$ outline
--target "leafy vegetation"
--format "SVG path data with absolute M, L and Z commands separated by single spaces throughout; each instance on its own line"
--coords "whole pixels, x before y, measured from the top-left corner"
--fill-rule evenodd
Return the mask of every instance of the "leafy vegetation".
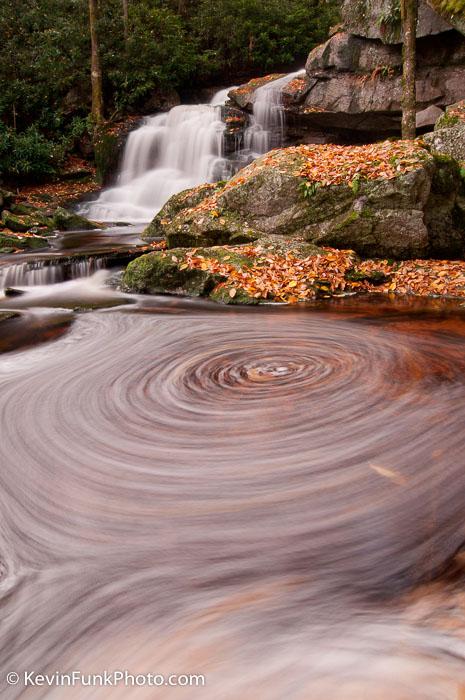
M 336 20 L 337 0 L 234 0 L 129 0 L 126 24 L 121 0 L 100 0 L 97 26 L 103 81 L 103 92 L 107 118 L 143 111 L 148 99 L 157 91 L 171 89 L 181 91 L 212 84 L 234 82 L 257 70 L 265 71 L 272 67 L 288 69 L 302 62 L 311 48 L 326 37 L 328 26 Z M 0 24 L 2 47 L 0 54 L 0 120 L 4 126 L 1 135 L 3 149 L 15 147 L 17 138 L 23 138 L 26 154 L 22 163 L 2 162 L 3 175 L 31 176 L 48 174 L 56 165 L 57 144 L 65 149 L 71 146 L 79 131 L 91 130 L 87 120 L 91 105 L 90 64 L 90 44 L 87 0 L 18 0 L 14 3 L 3 3 Z

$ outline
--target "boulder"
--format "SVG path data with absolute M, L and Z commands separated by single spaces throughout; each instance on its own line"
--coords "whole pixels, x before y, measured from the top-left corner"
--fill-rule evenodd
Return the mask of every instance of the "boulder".
M 207 246 L 229 244 L 239 244 L 253 241 L 256 237 L 252 231 L 245 230 L 243 224 L 235 214 L 226 213 L 221 216 L 214 203 L 210 204 L 210 200 L 215 194 L 223 189 L 224 183 L 217 183 L 204 185 L 186 190 L 174 196 L 169 200 L 144 231 L 141 236 L 144 240 L 153 240 L 161 237 L 166 238 L 169 248 L 182 247 Z
M 423 137 L 425 141 L 435 153 L 444 154 L 450 156 L 459 161 L 465 161 L 465 122 L 458 122 L 451 126 L 439 129 L 427 134 Z
M 38 224 L 37 220 L 31 216 L 14 214 L 7 210 L 2 211 L 2 221 L 5 227 L 11 231 L 19 233 L 24 233 L 37 226 Z
M 122 287 L 125 291 L 154 294 L 159 293 L 168 293 L 192 296 L 206 296 L 225 278 L 205 270 L 191 269 L 180 264 L 184 252 L 174 249 L 167 252 L 156 252 L 143 255 L 137 258 L 128 265 L 123 277 Z
M 21 236 L 8 235 L 0 232 L 0 253 L 9 253 L 19 249 L 35 249 L 46 248 L 48 245 L 47 239 L 43 237 L 30 235 L 21 237 Z
M 355 35 L 370 39 L 378 39 L 387 44 L 397 44 L 401 42 L 401 27 L 400 4 L 398 0 L 344 0 L 342 7 L 343 26 L 345 30 Z M 442 33 L 451 28 L 451 24 L 424 0 L 419 0 L 417 34 L 417 38 Z M 435 0 L 439 6 L 441 0 Z
M 228 97 L 241 108 L 249 111 L 252 109 L 256 90 L 266 84 L 283 77 L 286 74 L 270 74 L 265 76 L 252 79 L 247 83 L 234 88 L 228 93 Z
M 292 79 L 282 89 L 282 100 L 289 124 L 297 123 L 305 129 L 338 132 L 353 131 L 371 133 L 378 138 L 380 134 L 392 134 L 400 132 L 402 85 L 402 44 L 383 43 L 379 35 L 369 39 L 349 30 L 336 33 L 310 53 L 306 65 L 306 74 Z M 417 75 L 417 97 L 418 121 L 420 129 L 431 126 L 441 110 L 463 98 L 465 79 L 465 37 L 449 27 L 448 31 L 438 34 L 429 34 L 417 41 L 418 70 Z M 278 76 L 272 75 L 252 80 L 228 93 L 234 105 L 249 111 L 253 109 L 256 89 Z M 372 1 L 378 7 L 381 3 Z
M 399 160 L 398 153 L 409 146 L 388 142 L 368 148 L 365 155 L 364 147 L 304 146 L 276 150 L 257 160 L 196 205 L 179 210 L 179 200 L 175 201 L 173 215 L 166 217 L 158 230 L 164 232 L 169 247 L 234 244 L 260 238 L 264 235 L 304 239 L 315 244 L 353 249 L 363 256 L 403 258 L 463 254 L 465 231 L 462 212 L 464 191 L 459 165 L 452 159 L 432 155 L 418 145 Z M 360 164 L 352 178 L 340 175 L 353 161 Z M 375 175 L 369 174 L 372 162 Z M 312 168 L 308 176 L 309 161 Z
M 176 214 L 183 210 L 195 207 L 208 197 L 213 194 L 220 185 L 219 183 L 213 184 L 207 183 L 202 185 L 184 190 L 170 198 L 145 230 L 141 234 L 141 239 L 151 241 L 165 237 L 166 233 L 165 228 L 166 224 L 176 216 Z
M 465 7 L 459 2 L 454 2 L 454 0 L 425 0 L 431 9 L 447 23 L 448 23 L 463 34 L 465 34 Z
M 92 230 L 102 228 L 101 224 L 89 220 L 72 212 L 70 212 L 62 208 L 57 208 L 53 217 L 53 222 L 54 228 L 60 231 L 81 230 Z

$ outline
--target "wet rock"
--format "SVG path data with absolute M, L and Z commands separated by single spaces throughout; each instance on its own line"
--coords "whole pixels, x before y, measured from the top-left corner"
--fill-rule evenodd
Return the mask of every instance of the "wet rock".
M 22 236 L 17 236 L 9 234 L 0 233 L 0 253 L 11 253 L 18 249 L 35 249 L 46 248 L 48 245 L 47 239 L 43 237 L 34 235 Z
M 92 230 L 102 228 L 104 227 L 100 224 L 89 220 L 72 212 L 70 212 L 62 208 L 57 208 L 53 217 L 53 222 L 54 228 L 61 231 L 78 230 Z
M 224 277 L 210 272 L 196 269 L 182 268 L 183 254 L 187 251 L 179 251 L 175 249 L 168 252 L 155 252 L 141 256 L 129 264 L 123 276 L 122 289 L 130 292 L 154 294 L 159 293 L 168 293 L 192 296 L 207 296 Z
M 4 289 L 4 295 L 8 297 L 15 297 L 24 295 L 26 292 L 23 290 L 18 289 L 10 287 L 8 287 Z
M 241 108 L 251 111 L 255 98 L 255 93 L 258 88 L 270 82 L 279 78 L 284 77 L 285 74 L 268 74 L 268 75 L 252 79 L 247 83 L 233 89 L 228 93 L 228 97 Z

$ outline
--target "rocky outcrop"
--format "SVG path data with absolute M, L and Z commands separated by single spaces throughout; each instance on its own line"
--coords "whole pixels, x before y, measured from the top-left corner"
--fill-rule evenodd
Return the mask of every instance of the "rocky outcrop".
M 387 44 L 397 44 L 401 42 L 401 27 L 400 4 L 398 0 L 344 0 L 342 7 L 342 16 L 345 29 L 352 34 L 370 39 L 378 39 Z M 423 0 L 419 0 L 418 11 L 417 38 L 438 34 L 451 29 L 451 23 Z
M 283 104 L 291 122 L 297 120 L 307 129 L 359 132 L 373 135 L 398 133 L 400 129 L 402 81 L 401 75 L 402 53 L 400 34 L 400 12 L 397 0 L 346 0 L 343 10 L 344 23 L 340 32 L 336 33 L 324 44 L 315 48 L 308 57 L 304 75 L 293 80 L 283 90 Z M 418 114 L 417 125 L 423 129 L 431 128 L 445 107 L 465 97 L 465 37 L 423 1 L 420 5 L 417 48 L 418 56 L 417 89 Z M 243 109 L 251 111 L 256 89 L 277 75 L 250 82 L 230 92 L 232 102 Z
M 190 190 L 168 204 L 145 234 L 148 238 L 153 231 L 166 237 L 168 248 L 242 243 L 266 236 L 304 239 L 314 244 L 354 249 L 359 254 L 372 257 L 407 258 L 463 255 L 465 248 L 465 192 L 459 165 L 453 159 L 432 155 L 419 146 L 387 143 L 370 147 L 367 151 L 360 147 L 301 146 L 273 151 L 241 171 L 223 187 Z M 187 204 L 198 203 L 178 209 L 183 199 Z M 402 155 L 404 148 L 414 148 Z

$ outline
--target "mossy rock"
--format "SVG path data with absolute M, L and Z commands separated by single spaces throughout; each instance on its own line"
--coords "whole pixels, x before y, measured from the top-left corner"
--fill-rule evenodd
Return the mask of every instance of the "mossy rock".
M 122 288 L 129 292 L 154 294 L 161 293 L 168 293 L 192 296 L 207 296 L 225 277 L 206 271 L 194 269 L 180 269 L 184 259 L 185 250 L 172 250 L 174 251 L 149 253 L 137 258 L 128 265 L 125 271 L 122 282 Z
M 209 196 L 214 193 L 219 186 L 215 184 L 207 183 L 202 185 L 184 190 L 170 198 L 141 235 L 142 240 L 152 240 L 165 237 L 165 227 L 168 222 L 181 211 L 198 205 Z
M 87 219 L 72 212 L 70 212 L 62 208 L 58 208 L 55 212 L 53 218 L 53 227 L 61 231 L 82 230 L 92 230 L 102 228 L 102 225 Z
M 96 170 L 96 178 L 99 183 L 103 185 L 107 184 L 118 168 L 121 145 L 119 135 L 111 133 L 110 131 L 102 130 L 99 134 L 94 144 L 94 155 Z
M 18 237 L 11 235 L 0 233 L 0 252 L 4 253 L 8 253 L 12 252 L 16 249 L 35 249 L 46 248 L 48 245 L 47 238 L 36 236 Z
M 14 214 L 7 210 L 2 211 L 2 221 L 5 227 L 12 231 L 16 233 L 25 233 L 36 226 L 37 226 L 37 222 L 34 218 L 30 216 L 18 215 Z
M 220 284 L 210 293 L 210 299 L 218 303 L 230 305 L 258 305 L 259 303 L 263 303 L 263 299 L 254 298 L 248 294 L 242 289 L 233 287 L 232 285 Z

